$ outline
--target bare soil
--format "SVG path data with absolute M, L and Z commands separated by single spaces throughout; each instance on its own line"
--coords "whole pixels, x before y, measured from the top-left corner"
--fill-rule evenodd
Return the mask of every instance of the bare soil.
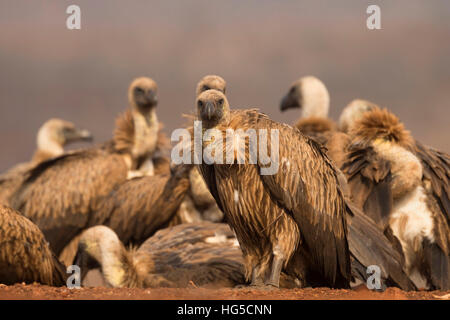
M 450 300 L 450 291 L 445 292 L 437 291 L 430 292 L 424 291 L 406 292 L 396 288 L 389 288 L 384 292 L 373 292 L 364 287 L 352 290 L 338 290 L 326 288 L 285 289 L 279 290 L 258 290 L 245 288 L 237 289 L 216 289 L 188 288 L 184 289 L 162 288 L 154 289 L 100 288 L 92 288 L 70 289 L 63 287 L 58 288 L 36 284 L 27 285 L 23 284 L 18 284 L 11 286 L 0 285 L 0 299 L 19 300 L 55 299 L 60 300 L 114 300 L 118 299 L 133 300 L 153 300 L 157 299 L 172 300 L 255 300 L 370 300 Z

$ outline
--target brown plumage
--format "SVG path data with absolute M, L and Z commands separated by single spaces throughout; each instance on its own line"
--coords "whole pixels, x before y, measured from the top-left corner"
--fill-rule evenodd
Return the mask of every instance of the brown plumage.
M 22 282 L 29 283 L 38 282 L 42 284 L 54 286 L 62 286 L 66 284 L 66 275 L 65 268 L 56 258 L 52 252 L 44 236 L 37 226 L 14 210 L 6 206 L 0 205 L 0 283 L 9 285 Z
M 226 98 L 220 91 L 210 90 L 201 94 L 197 100 L 199 116 L 205 129 L 215 128 L 224 133 L 228 129 L 276 129 L 280 132 L 279 157 L 282 161 L 278 173 L 271 175 L 260 175 L 260 165 L 241 164 L 237 165 L 200 164 L 199 168 L 211 192 L 236 234 L 244 254 L 247 278 L 252 278 L 253 285 L 261 285 L 268 275 L 268 285 L 278 286 L 281 268 L 296 276 L 304 283 L 324 284 L 334 287 L 345 287 L 349 285 L 350 277 L 350 261 L 347 240 L 344 199 L 339 189 L 335 170 L 317 143 L 303 136 L 299 131 L 272 121 L 266 116 L 254 110 L 238 110 L 230 111 Z
M 230 287 L 244 283 L 244 272 L 242 262 L 242 255 L 232 232 L 227 225 L 204 222 L 195 224 L 185 224 L 161 230 L 147 240 L 137 249 L 126 250 L 115 233 L 110 229 L 104 226 L 99 226 L 88 229 L 82 234 L 77 255 L 76 263 L 82 268 L 82 279 L 90 267 L 100 266 L 101 272 L 107 284 L 113 287 L 171 287 L 182 288 L 190 285 L 213 288 Z
M 448 200 L 448 161 L 446 165 L 446 155 L 426 147 L 414 140 L 397 117 L 386 109 L 372 107 L 370 111 L 363 112 L 357 121 L 349 125 L 352 141 L 348 148 L 348 158 L 343 166 L 343 171 L 347 175 L 353 199 L 357 205 L 389 234 L 394 245 L 401 247 L 405 257 L 405 269 L 418 287 L 426 287 L 432 289 L 448 289 L 450 285 L 450 263 L 449 259 L 450 231 L 446 216 L 445 204 Z
M 107 226 L 113 230 L 125 245 L 140 245 L 149 237 L 153 235 L 156 231 L 166 226 L 175 214 L 189 189 L 189 172 L 193 166 L 187 165 L 178 165 L 173 168 L 171 174 L 167 174 L 134 178 L 125 182 L 112 192 L 98 205 L 98 209 L 88 222 L 88 226 L 103 225 Z M 75 237 L 64 249 L 59 258 L 67 265 L 72 264 L 74 258 L 77 250 L 79 237 Z
M 27 173 L 27 177 L 17 192 L 13 195 L 11 203 L 14 207 L 35 223 L 43 232 L 50 244 L 55 254 L 59 255 L 64 247 L 74 237 L 89 225 L 91 215 L 98 211 L 102 200 L 106 197 L 115 189 L 126 181 L 130 169 L 134 169 L 141 159 L 146 156 L 148 151 L 156 145 L 156 131 L 154 132 L 155 138 L 151 134 L 154 130 L 153 126 L 149 131 L 145 124 L 152 121 L 156 102 L 156 85 L 153 80 L 146 78 L 139 78 L 131 84 L 129 91 L 131 108 L 130 112 L 121 115 L 118 119 L 113 141 L 104 147 L 85 150 L 64 155 L 42 163 Z M 129 131 L 130 113 L 133 119 L 135 130 Z M 153 137 L 151 141 L 146 140 L 149 136 Z
M 44 161 L 64 154 L 64 147 L 71 143 L 81 141 L 91 141 L 92 137 L 89 131 L 76 128 L 73 123 L 63 120 L 54 118 L 47 121 L 40 128 L 37 135 L 37 148 L 31 161 L 18 164 L 0 176 L 0 204 L 9 205 L 9 199 L 14 192 L 19 188 L 27 171 Z

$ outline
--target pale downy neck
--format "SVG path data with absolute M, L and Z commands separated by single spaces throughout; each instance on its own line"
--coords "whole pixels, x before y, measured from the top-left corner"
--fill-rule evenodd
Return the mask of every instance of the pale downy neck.
M 159 125 L 155 109 L 153 107 L 148 113 L 144 114 L 134 109 L 132 111 L 135 130 L 135 138 L 134 145 L 132 150 L 132 154 L 134 158 L 135 158 L 150 154 L 154 152 L 156 147 L 157 137 Z
M 301 118 L 309 118 L 313 117 L 320 118 L 327 118 L 329 110 L 329 97 L 328 92 L 311 92 L 307 93 L 304 93 L 302 101 L 300 105 L 302 106 L 301 113 Z
M 126 251 L 123 245 L 117 237 L 117 236 L 114 237 L 102 238 L 99 243 L 100 249 L 100 257 L 96 257 L 102 267 L 102 272 L 106 280 L 111 286 L 116 287 L 122 287 L 126 279 L 126 269 L 123 264 L 125 262 L 124 255 L 126 255 Z
M 37 138 L 37 149 L 33 157 L 33 161 L 41 162 L 47 159 L 61 155 L 64 153 L 64 148 L 59 142 L 55 141 L 48 129 L 44 127 L 39 130 Z

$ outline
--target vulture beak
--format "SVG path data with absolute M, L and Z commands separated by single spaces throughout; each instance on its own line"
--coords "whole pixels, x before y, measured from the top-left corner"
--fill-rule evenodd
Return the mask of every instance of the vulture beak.
M 148 104 L 152 106 L 156 106 L 158 102 L 158 100 L 156 94 L 153 90 L 150 90 L 147 95 L 146 97 L 148 101 Z
M 87 142 L 92 142 L 93 138 L 92 134 L 87 130 L 81 129 L 73 129 L 75 130 L 70 130 L 65 132 L 64 135 L 67 143 L 82 141 Z
M 75 256 L 73 264 L 79 267 L 80 269 L 80 283 L 82 282 L 86 275 L 88 271 L 87 265 L 84 258 L 83 257 L 84 254 L 79 252 L 77 252 L 76 256 Z
M 300 106 L 297 99 L 294 98 L 292 94 L 288 93 L 283 97 L 281 102 L 280 105 L 280 109 L 282 112 L 288 109 L 295 108 L 300 108 Z
M 215 113 L 215 108 L 213 103 L 211 102 L 207 102 L 204 108 L 202 113 L 203 113 L 202 117 L 208 119 L 206 120 L 211 120 L 213 117 Z

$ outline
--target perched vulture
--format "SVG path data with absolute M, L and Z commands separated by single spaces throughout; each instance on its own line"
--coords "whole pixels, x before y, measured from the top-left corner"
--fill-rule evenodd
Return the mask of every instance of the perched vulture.
M 73 238 L 88 226 L 92 215 L 100 209 L 102 201 L 115 189 L 127 180 L 129 170 L 137 167 L 141 159 L 147 154 L 148 150 L 156 146 L 156 138 L 150 133 L 157 133 L 154 128 L 148 128 L 146 124 L 154 122 L 154 109 L 157 102 L 156 95 L 156 85 L 153 80 L 146 78 L 139 78 L 130 85 L 129 92 L 131 110 L 123 114 L 118 118 L 112 143 L 100 148 L 94 148 L 71 153 L 43 162 L 28 172 L 26 177 L 19 189 L 12 197 L 11 202 L 12 206 L 36 224 L 44 234 L 55 254 L 59 255 L 64 247 Z M 130 122 L 134 122 L 134 131 L 130 131 Z
M 301 116 L 294 126 L 300 130 L 304 134 L 322 144 L 325 144 L 330 133 L 336 131 L 336 126 L 334 122 L 328 118 L 330 99 L 328 91 L 326 87 L 321 80 L 313 76 L 307 76 L 299 79 L 292 84 L 288 92 L 283 98 L 280 105 L 281 112 L 293 108 L 301 108 Z
M 170 169 L 170 160 L 168 157 L 168 151 L 170 148 L 170 143 L 162 131 L 162 124 L 159 123 L 156 113 L 157 99 L 156 95 L 158 90 L 156 82 L 149 78 L 145 77 L 141 77 L 134 80 L 131 84 L 128 91 L 128 96 L 130 107 L 122 116 L 122 120 L 117 125 L 116 138 L 106 144 L 106 148 L 112 148 L 121 152 L 131 154 L 133 161 L 129 178 L 147 175 L 151 175 L 165 173 L 169 173 Z
M 224 215 L 217 205 L 216 201 L 212 196 L 197 168 L 193 168 L 190 173 L 190 188 L 188 193 L 179 208 L 177 213 L 170 223 L 171 226 L 183 223 L 191 223 L 203 221 L 218 222 L 222 222 Z M 214 89 L 226 93 L 226 82 L 222 77 L 215 75 L 206 75 L 198 83 L 196 87 L 196 96 L 207 90 Z
M 382 263 L 386 278 L 397 277 L 396 281 L 404 281 L 404 287 L 409 286 L 407 279 L 396 260 L 390 265 L 385 261 L 394 257 L 395 251 L 377 228 L 367 233 L 363 231 L 369 225 L 375 225 L 360 213 L 353 219 L 352 209 L 347 206 L 339 184 L 338 173 L 320 145 L 292 127 L 272 121 L 265 115 L 253 110 L 231 110 L 224 94 L 216 90 L 207 90 L 196 99 L 198 114 L 205 135 L 211 129 L 225 137 L 227 131 L 240 129 L 248 133 L 248 129 L 254 129 L 260 141 L 267 141 L 271 151 L 264 150 L 271 160 L 259 157 L 254 165 L 249 162 L 249 143 L 236 149 L 235 138 L 223 141 L 216 134 L 213 139 L 202 139 L 203 149 L 214 150 L 214 160 L 219 155 L 231 156 L 233 161 L 219 164 L 209 159 L 198 166 L 213 196 L 235 232 L 244 255 L 246 276 L 254 286 L 268 285 L 278 287 L 280 273 L 283 269 L 287 274 L 296 278 L 304 285 L 339 287 L 349 287 L 352 276 L 350 252 L 347 240 L 350 233 L 354 238 L 349 240 L 353 262 L 366 267 L 369 260 Z M 364 277 L 361 271 L 355 270 L 354 275 Z M 347 231 L 347 218 L 350 218 L 350 231 Z M 388 269 L 392 266 L 397 268 L 395 273 Z M 268 147 L 264 144 L 258 146 L 259 150 Z M 280 140 L 272 142 L 272 134 Z M 276 171 L 270 171 L 272 165 Z
M 184 288 L 190 285 L 213 288 L 232 287 L 245 282 L 242 260 L 242 255 L 233 233 L 226 224 L 217 224 L 206 222 L 192 224 L 184 224 L 161 230 L 147 240 L 137 249 L 127 250 L 114 232 L 106 226 L 97 226 L 84 231 L 81 237 L 75 263 L 81 268 L 83 282 L 90 269 L 99 268 L 106 284 L 113 287 L 167 287 Z
M 446 290 L 450 289 L 450 264 L 449 255 L 450 249 L 449 208 L 449 193 L 450 159 L 448 155 L 425 146 L 414 140 L 397 117 L 386 109 L 381 109 L 375 106 L 351 120 L 348 128 L 352 140 L 348 148 L 348 158 L 341 168 L 347 177 L 354 202 L 390 236 L 393 244 L 401 247 L 405 257 L 405 271 L 419 288 L 424 288 Z
M 57 259 L 52 252 L 44 236 L 37 226 L 14 210 L 6 206 L 0 205 L 0 283 L 9 285 L 22 282 L 29 283 L 38 282 L 42 284 L 53 286 L 62 286 L 66 284 L 66 272 L 65 268 Z
M 14 193 L 21 184 L 23 180 L 25 172 L 29 170 L 44 161 L 61 155 L 64 153 L 64 146 L 71 143 L 81 141 L 91 141 L 92 137 L 89 131 L 76 128 L 73 123 L 59 119 L 50 119 L 43 124 L 39 130 L 37 136 L 37 148 L 31 161 L 25 163 L 21 163 L 16 165 L 5 173 L 0 176 L 0 203 L 3 204 L 8 205 L 10 196 Z

